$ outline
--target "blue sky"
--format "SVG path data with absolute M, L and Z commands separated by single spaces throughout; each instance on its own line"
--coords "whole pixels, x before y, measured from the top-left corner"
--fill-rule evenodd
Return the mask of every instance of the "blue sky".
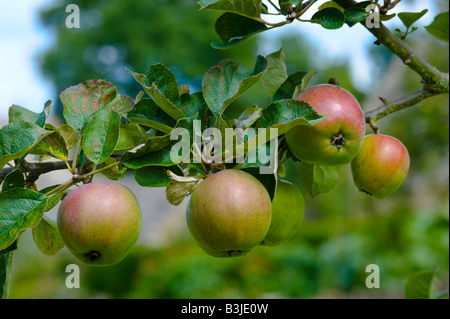
M 0 102 L 0 118 L 6 118 L 8 109 L 13 104 L 17 104 L 28 108 L 35 111 L 41 111 L 46 100 L 54 95 L 50 83 L 46 82 L 39 73 L 38 65 L 35 60 L 35 55 L 51 42 L 51 35 L 39 26 L 37 15 L 38 10 L 44 5 L 53 2 L 42 0 L 22 0 L 20 1 L 1 1 L 2 7 L 0 11 Z
M 9 1 L 1 0 L 2 8 L 0 12 L 0 119 L 6 119 L 9 106 L 17 104 L 37 112 L 41 111 L 45 102 L 57 95 L 50 83 L 44 79 L 40 73 L 35 57 L 51 43 L 53 38 L 51 34 L 40 25 L 37 16 L 40 9 L 51 4 L 53 0 L 31 0 Z M 361 27 L 351 28 L 350 32 L 328 31 L 315 24 L 305 23 L 301 26 L 303 31 L 307 33 L 318 48 L 318 61 L 325 61 L 350 55 L 353 75 L 359 79 L 358 84 L 362 90 L 370 84 L 370 66 L 365 59 L 368 45 L 373 43 L 374 38 L 368 35 L 367 30 Z M 265 43 L 257 54 L 266 54 L 279 49 L 276 39 L 280 32 L 298 32 L 299 24 L 294 23 L 262 35 Z M 431 9 L 420 21 L 419 26 L 428 25 L 436 14 L 435 1 L 426 0 L 422 1 L 406 1 L 408 11 L 418 12 L 425 8 Z M 393 29 L 397 22 L 390 22 L 389 27 Z M 394 12 L 399 12 L 398 7 Z M 310 12 L 316 12 L 313 8 Z

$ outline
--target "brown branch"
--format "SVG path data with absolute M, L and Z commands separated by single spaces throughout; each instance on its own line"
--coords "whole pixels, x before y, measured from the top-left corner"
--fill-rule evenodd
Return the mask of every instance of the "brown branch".
M 432 93 L 449 93 L 449 74 L 442 72 L 432 65 L 410 47 L 402 40 L 395 35 L 386 27 L 380 22 L 379 27 L 368 27 L 365 21 L 360 22 L 376 37 L 379 43 L 387 47 L 390 51 L 396 55 L 410 68 L 420 75 L 423 80 L 425 89 Z M 333 0 L 338 4 L 345 9 L 353 6 L 358 3 L 353 0 Z
M 371 124 L 384 117 L 390 114 L 414 105 L 431 96 L 436 95 L 423 88 L 418 90 L 407 96 L 398 99 L 394 101 L 388 102 L 372 110 L 365 112 L 366 123 Z
M 418 74 L 422 78 L 423 88 L 409 95 L 383 105 L 365 113 L 366 120 L 374 129 L 375 125 L 375 121 L 389 114 L 414 105 L 429 97 L 445 93 L 449 93 L 449 74 L 441 71 L 431 64 L 418 54 L 401 39 L 396 36 L 386 27 L 380 22 L 379 27 L 368 27 L 365 21 L 360 22 L 377 38 L 377 42 L 387 47 L 391 52 L 399 57 L 403 62 L 406 65 Z M 345 9 L 355 6 L 358 3 L 353 0 L 332 0 Z M 395 6 L 399 2 L 394 2 Z
M 9 167 L 3 168 L 0 172 L 0 183 L 8 174 L 16 169 L 18 169 L 25 173 L 32 173 L 35 175 L 39 175 L 47 173 L 53 171 L 58 170 L 67 169 L 67 164 L 63 161 L 46 162 L 34 163 L 24 161 L 17 167 Z
M 0 184 L 8 174 L 16 169 L 20 170 L 24 173 L 28 173 L 33 174 L 34 180 L 37 180 L 40 175 L 54 171 L 68 169 L 67 163 L 63 161 L 43 162 L 32 163 L 24 161 L 17 167 L 7 167 L 3 168 L 0 172 Z M 110 156 L 120 162 L 121 156 L 119 155 L 114 155 Z M 66 162 L 70 165 L 72 165 L 72 161 Z M 95 172 L 96 173 L 103 169 L 103 168 Z M 116 163 L 109 166 L 117 165 Z M 90 174 L 86 176 L 90 176 Z

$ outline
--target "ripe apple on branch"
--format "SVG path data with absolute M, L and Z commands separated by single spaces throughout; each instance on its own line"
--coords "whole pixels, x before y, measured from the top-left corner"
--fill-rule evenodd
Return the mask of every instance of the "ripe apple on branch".
M 288 158 L 299 162 L 303 186 L 313 196 L 330 191 L 337 182 L 339 166 L 351 165 L 354 182 L 358 189 L 377 199 L 393 195 L 403 182 L 409 168 L 409 155 L 403 144 L 393 137 L 380 134 L 377 120 L 435 95 L 449 93 L 449 76 L 431 65 L 381 23 L 379 28 L 369 28 L 365 7 L 371 3 L 340 0 L 314 13 L 311 20 L 306 21 L 301 18 L 316 1 L 280 1 L 278 6 L 270 1 L 283 21 L 271 24 L 263 19 L 268 9 L 259 1 L 244 1 L 202 1 L 199 8 L 223 11 L 216 24 L 216 29 L 223 43 L 211 43 L 214 48 L 224 49 L 234 46 L 254 35 L 295 22 L 318 24 L 327 29 L 338 29 L 346 23 L 350 26 L 360 23 L 376 37 L 377 43 L 385 46 L 421 77 L 423 85 L 418 91 L 365 112 L 350 91 L 333 84 L 323 84 L 307 88 L 316 71 L 296 71 L 288 75 L 282 50 L 258 57 L 253 69 L 230 59 L 224 59 L 204 73 L 201 91 L 191 93 L 189 87 L 179 84 L 174 73 L 163 64 L 152 64 L 144 74 L 127 70 L 144 89 L 133 98 L 120 95 L 114 84 L 104 80 L 88 80 L 65 89 L 60 95 L 66 123 L 57 127 L 47 121 L 53 104 L 49 100 L 40 114 L 15 105 L 9 109 L 9 123 L 0 129 L 0 273 L 10 274 L 18 239 L 25 230 L 32 229 L 34 242 L 44 254 L 54 255 L 65 246 L 78 258 L 91 265 L 101 266 L 119 263 L 138 239 L 141 229 L 141 209 L 132 192 L 116 183 L 93 183 L 94 174 L 102 174 L 114 181 L 120 180 L 127 171 L 132 171 L 138 184 L 144 187 L 165 187 L 168 202 L 178 206 L 187 197 L 186 223 L 194 239 L 207 254 L 217 257 L 242 256 L 258 246 L 276 246 L 290 239 L 300 229 L 305 211 L 304 196 L 297 186 L 280 179 L 284 161 Z M 237 153 L 233 153 L 230 161 L 211 162 L 202 157 L 195 163 L 173 155 L 178 149 L 171 133 L 179 128 L 196 138 L 209 128 L 222 132 L 239 129 L 247 135 L 238 146 L 242 148 L 244 161 L 236 161 Z M 254 106 L 247 109 L 235 120 L 225 117 L 226 107 L 259 81 L 273 100 L 265 107 Z M 218 146 L 226 134 L 218 134 L 206 143 L 189 145 L 188 153 L 194 155 L 206 150 L 216 158 L 226 158 Z M 44 189 L 38 189 L 35 183 L 43 173 L 65 169 L 72 175 L 70 179 Z M 386 1 L 384 6 L 377 5 L 385 21 L 394 17 L 388 12 L 399 3 Z M 45 213 L 60 203 L 57 225 L 48 220 Z M 277 154 L 273 168 L 261 155 L 251 159 L 251 153 L 268 154 Z M 421 16 L 410 13 L 399 18 L 410 27 Z M 7 296 L 8 276 L 2 276 L 0 296 Z M 31 162 L 29 155 L 35 155 L 40 159 L 55 158 L 54 162 Z M 370 125 L 375 134 L 364 136 L 366 123 Z M 200 121 L 200 128 L 194 127 Z

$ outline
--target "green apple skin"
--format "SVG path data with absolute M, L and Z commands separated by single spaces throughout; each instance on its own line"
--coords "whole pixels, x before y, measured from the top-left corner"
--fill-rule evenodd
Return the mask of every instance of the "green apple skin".
M 294 127 L 285 134 L 286 141 L 289 149 L 296 158 L 305 162 L 318 165 L 343 165 L 349 163 L 358 153 L 361 147 L 364 138 L 366 125 L 363 111 L 358 101 L 351 93 L 344 89 L 330 84 L 322 84 L 310 88 L 301 93 L 296 99 L 307 103 L 320 115 L 328 115 L 314 126 L 299 125 Z
M 125 186 L 111 182 L 97 182 L 83 185 L 71 191 L 63 200 L 59 208 L 57 218 L 57 225 L 61 236 L 69 251 L 82 262 L 94 266 L 106 266 L 116 264 L 123 260 L 140 235 L 142 224 L 142 215 L 140 206 L 134 194 Z
M 404 144 L 394 137 L 380 134 L 372 134 L 365 137 L 363 145 L 360 152 L 353 160 L 351 164 L 351 169 L 354 182 L 357 188 L 361 191 L 376 199 L 383 199 L 393 194 L 402 184 L 409 170 L 410 162 L 409 154 Z
M 272 202 L 272 218 L 269 230 L 261 244 L 261 245 L 274 246 L 279 245 L 293 237 L 299 229 L 303 221 L 305 210 L 305 204 L 303 196 L 299 188 L 290 182 L 282 180 L 278 180 L 277 186 L 274 198 Z
M 259 244 L 264 238 L 269 229 L 271 220 L 271 199 L 265 187 L 253 176 L 243 171 L 234 169 L 227 169 L 214 174 L 208 177 L 197 186 L 191 195 L 186 212 L 187 225 L 193 237 L 201 248 L 210 255 L 216 257 L 231 257 L 244 255 Z

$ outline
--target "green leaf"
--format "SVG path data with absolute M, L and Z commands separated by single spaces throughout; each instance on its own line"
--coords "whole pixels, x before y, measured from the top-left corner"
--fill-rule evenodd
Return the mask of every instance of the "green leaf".
M 339 9 L 332 7 L 328 7 L 324 9 L 317 12 L 312 16 L 311 21 L 312 23 L 316 23 L 321 25 L 326 29 L 338 29 L 342 27 L 345 21 L 345 19 L 344 15 Z
M 129 97 L 118 94 L 116 86 L 104 80 L 89 80 L 74 86 L 70 87 L 64 90 L 60 95 L 60 99 L 64 106 L 63 114 L 66 121 L 73 129 L 79 133 L 88 125 L 95 113 L 101 110 L 108 109 L 113 110 L 122 115 L 132 109 L 134 105 L 134 100 Z
M 130 150 L 134 148 L 140 144 L 145 142 L 148 137 L 147 133 L 141 128 L 140 128 L 138 124 L 121 124 L 119 131 L 119 137 L 113 153 L 121 153 Z
M 191 179 L 181 180 L 176 180 L 172 179 L 167 185 L 166 190 L 166 198 L 169 203 L 175 206 L 177 206 L 181 204 L 186 196 L 190 195 L 193 191 L 200 180 L 195 178 Z
M 171 143 L 169 134 L 162 136 L 156 136 L 149 138 L 146 142 L 135 147 L 135 148 L 128 151 L 122 155 L 122 160 L 125 164 L 126 161 L 146 155 L 148 153 L 153 152 L 159 150 L 163 148 Z
M 273 143 L 271 147 L 270 143 L 266 143 L 258 146 L 254 154 L 247 154 L 243 165 L 239 164 L 235 168 L 246 170 L 252 168 L 257 168 L 259 174 L 275 175 L 278 169 L 278 158 L 276 157 L 277 153 L 278 143 Z M 253 138 L 251 134 L 248 139 Z M 264 156 L 263 158 L 260 156 Z M 264 167 L 264 171 L 262 170 Z
M 109 179 L 114 180 L 118 180 L 122 179 L 127 169 L 127 168 L 122 165 L 117 165 L 113 166 L 109 169 L 101 172 L 103 175 Z M 99 167 L 98 166 L 99 169 L 106 166 L 111 165 L 118 162 L 115 159 L 110 157 Z
M 217 33 L 223 42 L 223 43 L 212 42 L 211 45 L 213 48 L 220 49 L 226 49 L 231 47 L 247 39 L 253 35 L 263 31 L 267 30 L 267 26 L 263 23 L 241 15 L 229 12 L 227 12 L 220 16 L 217 20 L 215 24 L 215 28 Z
M 168 167 L 150 166 L 146 166 L 135 170 L 135 178 L 138 184 L 144 187 L 166 187 L 171 180 L 167 173 L 167 169 L 177 174 L 183 175 L 182 170 L 177 166 Z
M 285 55 L 280 47 L 280 50 L 272 53 L 266 56 L 267 62 L 268 60 L 268 65 L 267 72 L 262 76 L 261 81 L 266 92 L 272 97 L 287 78 L 288 77 L 285 62 Z
M 262 114 L 262 109 L 258 107 L 254 106 L 250 108 L 248 108 L 242 113 L 238 119 L 229 122 L 231 124 L 237 128 L 240 128 L 244 130 L 254 124 Z
M 177 108 L 181 109 L 186 116 L 186 117 L 191 118 L 198 117 L 196 116 L 200 115 L 202 119 L 204 114 L 198 114 L 207 110 L 207 106 L 203 96 L 202 91 L 191 94 L 186 93 L 180 96 L 180 100 L 177 106 Z
M 29 110 L 28 109 L 18 105 L 13 104 L 8 110 L 8 115 L 9 123 L 26 122 L 30 122 L 35 124 L 39 121 L 40 114 Z
M 237 0 L 201 0 L 197 3 L 201 6 L 200 10 L 204 10 L 206 9 L 223 11 L 232 12 L 251 18 L 259 18 L 263 11 L 262 0 L 251 0 L 247 1 Z
M 273 102 L 263 110 L 261 115 L 252 127 L 263 129 L 265 130 L 258 130 L 258 134 L 256 136 L 245 143 L 245 149 L 247 152 L 252 150 L 251 147 L 252 144 L 257 146 L 267 143 L 270 139 L 270 134 L 268 134 L 270 128 L 276 128 L 278 132 L 278 136 L 283 134 L 290 130 L 293 127 L 297 125 L 313 125 L 319 122 L 325 116 L 321 116 L 314 111 L 310 106 L 303 102 L 290 99 L 280 100 Z
M 127 152 L 122 155 L 122 161 L 126 164 L 129 160 L 131 164 L 134 159 L 147 156 L 147 154 L 157 151 L 162 149 L 170 144 L 173 145 L 174 142 L 170 140 L 170 134 L 167 134 L 163 136 L 156 136 L 149 138 L 146 142 Z M 176 124 L 175 128 L 185 128 L 191 133 L 193 129 L 193 123 L 191 119 L 180 119 Z M 144 165 L 140 167 L 147 166 L 148 165 Z M 166 164 L 162 166 L 167 166 Z
M 180 109 L 175 106 L 179 100 L 179 89 L 177 81 L 173 72 L 162 64 L 154 64 L 149 67 L 148 71 L 144 74 L 142 74 L 127 70 L 135 79 L 138 82 L 143 86 L 145 92 L 153 98 L 156 103 L 163 111 L 176 120 L 186 117 L 186 116 Z
M 0 170 L 10 161 L 22 157 L 30 151 L 44 138 L 51 132 L 44 129 L 35 124 L 28 122 L 17 122 L 15 123 L 11 123 L 6 125 L 0 129 Z
M 53 208 L 64 198 L 65 194 L 64 192 L 60 192 L 49 196 L 48 198 L 47 196 L 47 202 L 45 210 L 45 212 L 47 212 L 51 210 Z M 61 185 L 53 185 L 40 190 L 39 189 L 39 193 L 44 194 Z
M 36 113 L 17 105 L 13 105 L 9 108 L 8 115 L 9 119 L 9 123 L 12 123 L 24 121 L 30 122 L 36 124 L 41 127 L 44 127 L 47 118 L 48 118 L 52 108 L 52 101 L 48 100 L 44 105 L 44 110 L 40 113 Z
M 77 143 L 79 138 L 79 135 L 70 125 L 66 124 L 61 124 L 57 129 L 57 130 L 64 139 L 67 151 L 74 147 Z
M 6 191 L 13 188 L 25 188 L 25 180 L 23 172 L 17 169 L 15 169 L 7 175 L 6 176 L 3 182 L 2 188 L 2 192 Z
M 187 116 L 171 102 L 159 89 L 155 83 L 150 87 L 144 87 L 144 89 L 153 99 L 160 108 L 170 116 L 174 119 L 178 120 Z
M 205 176 L 207 175 L 206 168 L 203 163 L 189 163 L 187 164 L 188 176 L 194 176 L 201 175 Z
M 47 199 L 46 195 L 27 189 L 18 189 L 17 188 L 0 193 L 0 250 L 4 249 L 14 242 L 20 231 L 34 227 L 41 219 L 45 211 Z
M 449 11 L 446 12 L 442 13 L 441 13 L 436 16 L 431 24 L 425 27 L 428 32 L 438 39 L 444 41 L 448 43 L 449 41 Z
M 291 6 L 297 8 L 301 8 L 303 0 L 279 0 L 279 5 L 281 10 L 284 15 L 286 15 L 289 13 L 289 9 Z
M 364 1 L 357 3 L 351 8 L 347 8 L 349 9 L 343 11 L 345 15 L 345 11 L 349 10 L 346 14 L 345 16 L 347 20 L 346 23 L 351 27 L 362 20 L 354 22 L 349 21 L 352 20 L 357 20 L 359 15 L 363 15 L 362 9 L 365 13 L 366 12 L 368 18 L 371 14 L 370 7 L 371 1 Z M 387 21 L 395 17 L 397 13 L 381 15 L 377 13 L 371 13 L 373 14 L 377 14 L 377 18 L 381 21 Z M 347 18 L 348 15 L 348 20 Z
M 388 21 L 395 17 L 398 14 L 394 13 L 393 14 L 385 15 L 380 15 L 379 17 L 381 22 L 382 21 Z
M 333 1 L 327 1 L 319 6 L 318 9 L 319 11 L 328 8 L 334 8 L 340 10 L 342 12 L 344 12 L 344 10 L 340 5 Z
M 297 72 L 290 74 L 288 77 L 277 90 L 272 99 L 274 101 L 284 99 L 290 99 L 294 98 L 294 92 L 305 88 L 314 74 L 315 74 L 315 71 L 311 72 L 305 72 L 297 71 Z M 305 77 L 308 75 L 307 79 Z M 300 84 L 300 88 L 297 88 L 299 86 Z M 302 80 L 305 78 L 305 81 Z
M 17 250 L 18 246 L 18 240 L 16 239 L 11 245 L 4 249 L 0 250 L 0 256 L 9 252 L 14 252 L 12 251 Z
M 46 128 L 49 129 L 53 129 L 53 131 L 40 142 L 36 146 L 30 153 L 38 155 L 47 155 L 63 160 L 68 160 L 68 151 L 66 147 L 65 140 L 58 130 L 47 123 Z
M 305 74 L 304 75 L 301 80 L 301 83 L 295 87 L 292 97 L 294 99 L 300 95 L 304 90 L 306 90 L 309 84 L 313 77 L 316 73 L 316 69 L 315 71 L 314 69 L 309 71 Z
M 219 118 L 229 104 L 230 104 L 257 81 L 258 81 L 267 69 L 267 60 L 263 59 L 262 63 L 266 62 L 261 72 L 261 61 L 259 58 L 254 69 L 253 70 L 242 65 L 237 62 L 228 59 L 220 61 L 218 65 L 209 69 L 204 76 L 202 85 L 204 98 L 209 108 L 215 117 Z
M 180 163 L 174 163 L 171 158 L 170 154 L 171 154 L 173 144 L 169 144 L 163 148 L 155 151 L 144 153 L 143 155 L 126 160 L 124 163 L 125 166 L 132 169 L 137 169 L 148 166 L 166 166 L 164 167 L 173 166 Z
M 9 123 L 14 123 L 24 121 L 31 122 L 35 124 L 38 120 L 40 116 L 40 114 L 31 111 L 23 107 L 17 105 L 13 105 L 9 108 L 8 113 Z
M 113 152 L 117 143 L 119 135 L 120 119 L 120 115 L 116 112 L 112 110 L 101 110 L 96 113 L 85 129 L 82 144 L 83 149 L 86 156 L 89 160 L 96 164 L 99 164 L 105 161 Z
M 147 98 L 143 98 L 135 105 L 134 109 L 127 114 L 127 118 L 131 123 L 135 123 L 155 129 L 165 133 L 170 133 L 176 123 L 176 121 L 166 113 L 155 103 L 153 99 Z
M 408 279 L 405 285 L 404 290 L 405 297 L 408 299 L 432 299 L 434 296 L 434 287 L 433 283 L 436 271 L 422 271 L 411 274 Z
M 403 23 L 406 28 L 409 28 L 418 20 L 429 11 L 427 10 L 429 9 L 425 9 L 420 12 L 414 13 L 416 12 L 404 12 L 398 13 L 398 16 Z
M 13 251 L 11 249 L 10 251 L 3 253 L 0 254 L 0 299 L 7 299 L 8 297 L 8 289 L 10 277 L 12 266 Z
M 362 8 L 364 9 L 370 5 L 372 1 L 370 0 L 365 0 L 367 1 L 362 1 L 355 4 L 354 6 L 357 7 Z
M 58 251 L 62 249 L 65 245 L 60 235 L 57 227 L 56 222 L 48 218 L 44 215 L 39 224 L 32 229 L 32 233 L 33 239 L 36 245 L 43 254 L 49 256 L 54 256 Z
M 178 83 L 174 74 L 172 71 L 162 64 L 151 64 L 148 70 L 144 75 L 144 83 L 146 87 L 150 87 L 155 84 L 159 90 L 169 101 L 174 102 L 178 100 L 179 96 L 179 88 Z
M 344 15 L 345 19 L 350 22 L 359 22 L 365 20 L 369 15 L 369 14 L 365 9 L 358 7 L 351 7 L 346 9 L 345 8 Z
M 339 175 L 338 173 L 339 167 L 335 166 L 322 166 L 301 162 L 300 165 L 300 173 L 302 184 L 312 197 L 317 196 L 315 195 L 326 193 L 330 191 L 334 188 L 337 183 Z

